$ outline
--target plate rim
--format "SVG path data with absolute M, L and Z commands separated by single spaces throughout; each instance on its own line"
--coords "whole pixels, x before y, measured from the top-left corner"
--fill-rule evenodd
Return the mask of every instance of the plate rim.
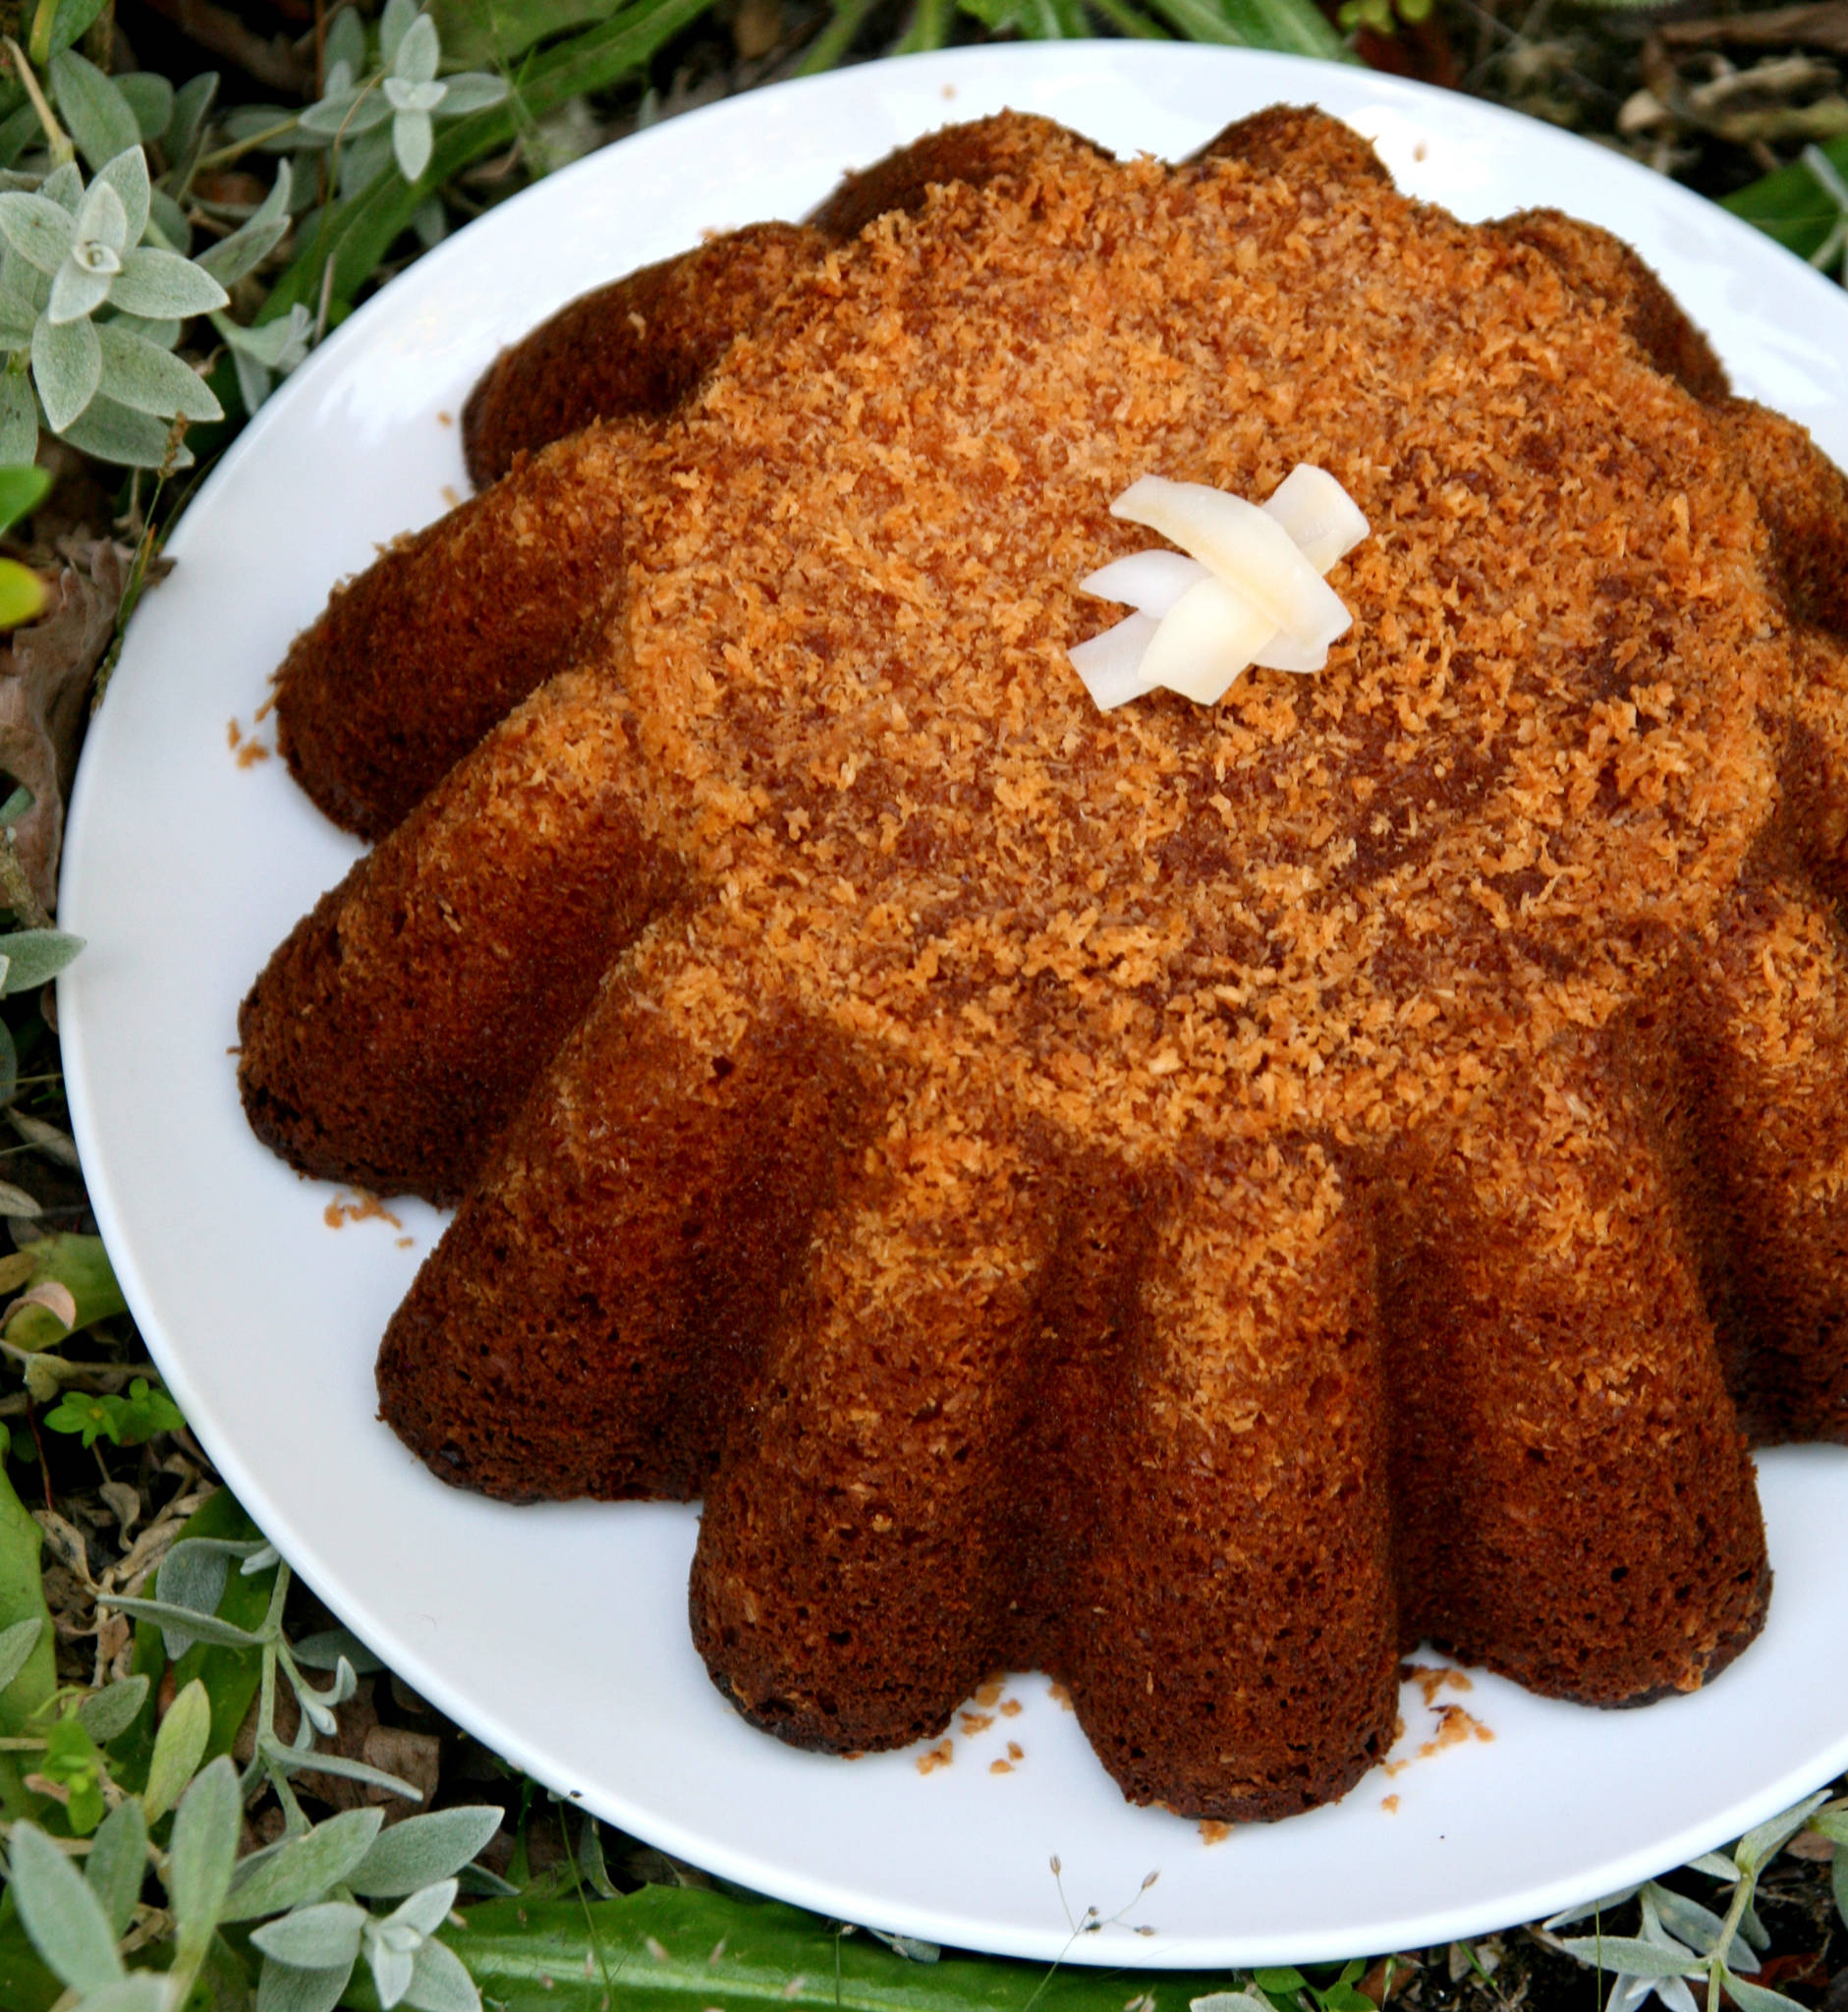
M 90 1199 L 125 1290 L 154 1357 L 189 1417 L 213 1410 L 187 1371 L 184 1353 L 174 1354 L 128 1226 L 121 1217 L 95 1112 L 88 1099 L 82 981 L 76 975 L 59 982 L 73 1127 L 86 1169 L 96 1168 Z M 918 76 L 937 70 L 949 80 L 1001 65 L 1027 76 L 1045 66 L 1069 64 L 1076 49 L 1105 49 L 1113 68 L 1155 71 L 1184 54 L 1185 60 L 1272 68 L 1279 81 L 1326 77 L 1332 66 L 1266 52 L 1205 50 L 1194 44 L 1146 45 L 1106 42 L 1091 45 L 990 47 L 891 59 L 884 66 L 910 65 Z M 351 353 L 392 317 L 398 283 L 381 291 L 328 339 L 271 405 L 255 418 L 203 483 L 172 540 L 176 556 L 185 557 L 190 526 L 208 521 L 208 502 L 286 423 L 293 407 L 337 375 Z M 748 1854 L 731 1856 L 711 1838 L 651 1811 L 617 1816 L 622 1826 L 767 1894 L 843 1918 L 868 1919 L 866 1895 L 782 1872 Z M 510 200 L 495 215 L 540 200 L 557 201 L 582 183 L 613 172 L 611 158 L 660 133 L 678 134 L 677 145 L 692 146 L 711 124 L 745 118 L 768 96 L 828 98 L 866 75 L 864 70 L 784 83 L 704 107 L 591 156 Z M 1800 1784 L 1788 1772 L 1756 1797 L 1730 1806 L 1719 1822 L 1689 1828 L 1676 1838 L 1598 1867 L 1598 1891 L 1678 1864 L 1782 1808 L 1802 1793 L 1812 1769 Z M 1280 1957 L 1250 1935 L 1235 1948 L 1176 1935 L 1157 1949 L 1111 1938 L 1066 1951 L 1065 1960 L 1119 1966 L 1218 1968 Z M 1825 279 L 1745 223 L 1621 156 L 1599 154 L 1599 164 L 1701 206 L 1704 223 L 1790 260 L 1841 313 L 1843 297 Z M 1480 1905 L 1431 1909 L 1395 1938 L 1395 1946 L 1414 1947 L 1509 1925 L 1510 1917 L 1486 1918 Z M 398 1639 L 387 1660 L 459 1723 L 470 1723 L 468 1700 L 408 1639 Z M 242 1501 L 265 1504 L 284 1523 L 293 1523 L 239 1447 L 213 1442 L 200 1430 L 214 1463 Z M 876 1922 L 958 1946 L 970 1946 L 967 1922 L 921 1907 L 873 1912 Z M 80 894 L 95 771 L 86 761 L 72 794 L 65 841 Z M 550 1759 L 516 1727 L 494 1723 L 487 1743 L 542 1779 L 553 1774 Z M 1520 1896 L 1521 1920 L 1533 1919 L 1587 1896 L 1585 1881 L 1566 1879 Z M 1431 88 L 1364 72 L 1338 72 L 1389 100 L 1453 102 Z M 1381 1935 L 1382 1927 L 1342 1932 L 1326 1946 L 1304 1950 L 1300 1936 L 1289 1948 L 1302 1960 L 1364 1952 L 1352 1934 Z M 1513 133 L 1532 134 L 1533 123 L 1498 107 L 1464 99 L 1469 114 Z M 466 231 L 433 251 L 412 272 L 466 256 Z M 999 1953 L 1039 1957 L 1055 1952 L 1036 1934 Z M 1848 1763 L 1848 1728 L 1830 1752 L 1826 1778 Z M 338 1592 L 314 1578 L 308 1582 L 334 1611 L 348 1619 Z M 1364 1953 L 1376 1953 L 1387 1944 L 1368 1942 Z M 1555 142 L 1570 137 L 1540 128 Z

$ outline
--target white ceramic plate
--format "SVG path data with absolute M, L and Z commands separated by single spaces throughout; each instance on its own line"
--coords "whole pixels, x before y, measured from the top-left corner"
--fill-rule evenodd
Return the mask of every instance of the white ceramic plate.
M 419 1204 L 335 1227 L 337 1193 L 289 1173 L 245 1129 L 230 1055 L 238 1002 L 272 947 L 356 854 L 269 760 L 239 763 L 230 725 L 248 737 L 286 643 L 378 542 L 437 516 L 465 485 L 453 415 L 495 350 L 585 287 L 694 243 L 700 231 L 805 212 L 839 177 L 935 125 L 1011 106 L 1051 115 L 1117 149 L 1184 153 L 1237 115 L 1274 101 L 1318 101 L 1374 139 L 1403 185 L 1474 218 L 1548 202 L 1609 225 L 1640 246 L 1716 341 L 1741 389 L 1792 413 L 1848 463 L 1848 303 L 1748 227 L 1622 159 L 1483 105 L 1340 67 L 1198 47 L 1117 43 L 974 51 L 889 62 L 735 100 L 647 132 L 546 182 L 439 248 L 338 332 L 266 409 L 202 490 L 170 547 L 178 569 L 142 605 L 86 753 L 68 834 L 62 918 L 89 946 L 60 986 L 71 1107 L 97 1212 L 129 1299 L 171 1387 L 231 1485 L 310 1585 L 413 1685 L 496 1750 L 637 1835 L 736 1880 L 828 1914 L 943 1942 L 1047 1959 L 1067 1950 L 1071 1912 L 1128 1916 L 1070 1951 L 1078 1961 L 1207 1967 L 1406 1948 L 1529 1919 L 1665 1868 L 1731 1836 L 1848 1765 L 1848 1563 L 1832 1536 L 1848 1523 L 1848 1450 L 1799 1448 L 1761 1463 L 1778 1591 L 1764 1639 L 1703 1695 L 1614 1715 L 1540 1701 L 1492 1678 L 1451 1694 L 1492 1732 L 1417 1759 L 1435 1718 L 1409 1689 L 1403 1771 L 1367 1777 L 1340 1806 L 1208 1844 L 1194 1823 L 1126 1806 L 1040 1677 L 1014 1680 L 1020 1714 L 954 1743 L 954 1764 L 921 1774 L 910 1753 L 846 1761 L 797 1753 L 747 1727 L 714 1692 L 689 1643 L 685 1590 L 697 1515 L 673 1506 L 503 1507 L 442 1488 L 374 1419 L 373 1347 L 441 1222 Z M 1010 1736 L 1024 1751 L 1013 1772 L 990 1771 Z

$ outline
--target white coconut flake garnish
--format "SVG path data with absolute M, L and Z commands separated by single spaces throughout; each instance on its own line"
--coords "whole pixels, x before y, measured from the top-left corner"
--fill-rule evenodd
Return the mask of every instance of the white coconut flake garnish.
M 1132 606 L 1137 612 L 1094 639 L 1072 647 L 1068 654 L 1100 709 L 1110 709 L 1158 687 L 1212 704 L 1250 665 L 1307 674 L 1325 667 L 1328 646 L 1352 625 L 1349 610 L 1321 576 L 1369 534 L 1369 524 L 1340 483 L 1323 470 L 1301 463 L 1261 507 L 1206 485 L 1145 475 L 1114 501 L 1111 514 L 1160 532 L 1182 550 L 1144 550 L 1111 562 L 1079 583 L 1083 592 Z

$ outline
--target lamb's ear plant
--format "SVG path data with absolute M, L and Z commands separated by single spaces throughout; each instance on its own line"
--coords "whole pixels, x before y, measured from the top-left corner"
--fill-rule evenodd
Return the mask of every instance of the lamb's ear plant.
M 1718 2012 L 1727 1998 L 1741 2012 L 1804 2012 L 1795 1999 L 1751 1980 L 1770 1940 L 1753 1905 L 1760 1879 L 1778 1852 L 1805 1828 L 1835 1843 L 1834 1894 L 1838 1911 L 1848 1918 L 1848 1797 L 1832 1803 L 1822 1791 L 1751 1830 L 1727 1853 L 1711 1852 L 1692 1862 L 1686 1871 L 1718 1880 L 1728 1896 L 1723 1916 L 1656 1880 L 1644 1882 L 1547 1920 L 1545 1932 L 1592 1918 L 1599 1925 L 1593 1934 L 1564 1938 L 1556 1944 L 1566 1953 L 1614 1977 L 1604 2012 L 1633 2012 L 1652 1995 L 1670 2012 Z M 1601 1920 L 1633 1901 L 1640 1910 L 1635 1934 L 1604 1934 Z

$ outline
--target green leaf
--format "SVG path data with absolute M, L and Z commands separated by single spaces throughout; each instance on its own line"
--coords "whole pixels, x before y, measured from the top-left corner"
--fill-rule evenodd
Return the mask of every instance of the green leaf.
M 100 16 L 109 0 L 60 0 L 50 32 L 46 61 L 57 53 L 70 47 L 83 36 Z
M 497 1808 L 482 1806 L 454 1808 L 402 1820 L 379 1836 L 346 1880 L 356 1893 L 380 1898 L 413 1894 L 450 1876 L 474 1860 L 497 1832 L 503 1816 Z
M 33 374 L 48 423 L 54 432 L 65 434 L 93 399 L 101 375 L 101 353 L 95 330 L 86 318 L 58 325 L 42 317 L 34 330 L 31 353 Z
M 191 467 L 195 456 L 183 445 L 173 450 L 171 423 L 123 406 L 104 396 L 95 396 L 78 418 L 59 430 L 65 440 L 84 454 L 125 467 Z
M 10 530 L 18 521 L 31 513 L 43 499 L 52 484 L 49 471 L 28 465 L 24 466 L 0 466 L 0 531 Z
M 198 373 L 181 360 L 139 335 L 107 322 L 98 325 L 97 333 L 102 353 L 102 374 L 99 388 L 103 395 L 130 409 L 166 419 L 182 415 L 194 420 L 210 420 L 224 417 L 222 408 Z
M 37 1953 L 69 1988 L 82 1992 L 99 1989 L 124 1976 L 110 1924 L 95 1894 L 43 1831 L 29 1821 L 17 1823 L 10 1838 L 11 1887 L 24 1925 Z
M 36 449 L 38 426 L 37 405 L 25 372 L 7 369 L 0 372 L 0 463 L 12 466 L 29 462 Z
M 10 191 L 0 195 L 0 230 L 9 245 L 35 269 L 48 276 L 56 273 L 76 242 L 75 217 L 55 200 L 40 193 Z
M 1565 1938 L 1559 1946 L 1580 1961 L 1608 1973 L 1647 1978 L 1667 1978 L 1705 1973 L 1704 1961 L 1688 1952 L 1675 1952 L 1637 1937 L 1607 1936 Z
M 150 1689 L 147 1677 L 131 1675 L 96 1692 L 79 1704 L 78 1715 L 85 1730 L 99 1746 L 104 1746 L 129 1728 L 139 1714 Z
M 115 1935 L 119 1938 L 128 1931 L 146 1872 L 146 1825 L 141 1803 L 129 1797 L 110 1813 L 94 1835 L 84 1872 Z
M 868 1936 L 841 1935 L 816 1918 L 780 1904 L 696 1888 L 650 1886 L 615 1901 L 493 1901 L 473 1905 L 452 1943 L 486 2001 L 509 2012 L 597 2012 L 607 1996 L 611 2012 L 701 2012 L 712 2006 L 793 2007 L 801 2012 L 1120 2012 L 1148 1986 L 1163 2012 L 1178 2012 L 1194 1998 L 1227 1989 L 1225 1973 L 1148 1973 L 1063 1968 L 1049 1982 L 1046 1964 L 945 1954 L 935 1966 L 911 1963 Z
M 52 1281 L 67 1287 L 76 1303 L 75 1326 L 69 1331 L 49 1309 L 30 1305 L 18 1311 L 7 1323 L 6 1338 L 14 1346 L 35 1351 L 127 1310 L 100 1238 L 64 1233 L 39 1240 L 28 1248 L 33 1269 L 24 1283 L 28 1286 Z
M 211 1711 L 203 1684 L 196 1679 L 176 1696 L 158 1729 L 142 1800 L 148 1822 L 153 1823 L 176 1804 L 201 1762 L 211 1728 Z
M 0 168 L 12 168 L 27 146 L 41 137 L 35 108 L 28 101 L 16 109 L 0 123 Z
M 161 140 L 171 121 L 177 93 L 169 80 L 154 73 L 140 72 L 116 75 L 112 80 L 119 93 L 128 104 L 136 120 L 140 140 L 150 142 Z
M 1838 1914 L 1844 1922 L 1848 1922 L 1848 1851 L 1838 1849 L 1834 1855 L 1831 1868 L 1832 1883 L 1832 1893 Z
M 42 578 L 18 561 L 0 557 L 0 629 L 10 629 L 34 620 L 42 613 L 49 599 L 49 589 Z
M 1839 205 L 1811 170 L 1799 162 L 1772 172 L 1723 199 L 1722 206 L 1759 228 L 1801 257 L 1808 258 L 1819 251 L 1842 216 Z M 1848 136 L 1828 142 L 1819 149 L 1840 175 L 1848 177 Z
M 169 1847 L 165 1880 L 176 1921 L 176 1941 L 181 1962 L 201 1957 L 216 1928 L 232 1880 L 242 1821 L 242 1801 L 237 1768 L 229 1756 L 220 1756 L 196 1776 L 177 1807 Z
M 543 39 L 602 19 L 611 12 L 609 0 L 498 0 L 484 7 L 479 0 L 434 0 L 429 11 L 439 30 L 442 48 L 453 62 L 462 65 L 508 64 Z
M 140 130 L 132 106 L 109 78 L 72 48 L 53 56 L 49 68 L 54 97 L 72 138 L 94 171 L 123 151 L 140 145 Z
M 221 1921 L 232 1923 L 279 1913 L 321 1898 L 334 1885 L 347 1883 L 352 1870 L 364 1860 L 383 1821 L 383 1811 L 375 1807 L 343 1812 L 319 1823 L 303 1836 L 279 1844 L 241 1862 Z
M 1359 60 L 1310 0 L 1149 0 L 1153 11 L 1184 36 L 1198 41 L 1279 51 L 1358 64 Z
M 101 1787 L 102 1760 L 99 1749 L 74 1710 L 59 1718 L 49 1731 L 39 1768 L 48 1778 L 61 1784 L 69 1793 L 63 1811 L 73 1835 L 85 1835 L 96 1827 L 105 1813 Z
M 19 1736 L 50 1701 L 55 1687 L 54 1635 L 43 1592 L 39 1559 L 43 1537 L 38 1526 L 25 1510 L 0 1466 L 0 1625 L 10 1630 L 26 1622 L 35 1622 L 40 1630 L 20 1666 L 0 1691 L 0 1735 Z

